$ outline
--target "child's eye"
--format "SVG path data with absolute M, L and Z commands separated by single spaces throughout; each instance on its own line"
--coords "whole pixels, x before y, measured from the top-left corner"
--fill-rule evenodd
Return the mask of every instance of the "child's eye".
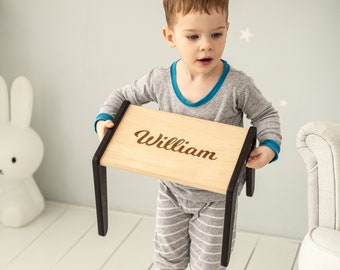
M 199 38 L 199 36 L 197 35 L 190 35 L 186 37 L 190 40 L 195 40 Z
M 217 38 L 221 37 L 223 34 L 221 33 L 213 33 L 211 36 L 211 37 L 216 39 Z

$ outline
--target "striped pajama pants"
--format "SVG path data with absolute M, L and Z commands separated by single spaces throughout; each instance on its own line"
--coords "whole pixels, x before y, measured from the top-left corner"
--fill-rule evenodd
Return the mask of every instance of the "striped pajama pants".
M 189 201 L 175 196 L 169 189 L 165 188 L 161 184 L 157 200 L 157 209 L 155 239 L 154 238 L 155 252 L 154 264 L 157 270 L 185 270 L 189 264 L 191 270 L 222 270 L 227 268 L 220 266 L 224 219 L 225 201 L 212 202 L 206 203 Z

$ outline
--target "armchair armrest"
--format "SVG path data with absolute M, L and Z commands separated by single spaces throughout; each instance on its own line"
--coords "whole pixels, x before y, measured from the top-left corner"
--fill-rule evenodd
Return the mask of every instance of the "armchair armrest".
M 340 230 L 340 180 L 339 176 L 340 170 L 340 124 L 321 122 L 311 122 L 301 128 L 297 136 L 297 147 L 300 154 L 305 163 L 307 169 L 308 187 L 308 209 L 309 229 L 319 226 L 337 230 Z

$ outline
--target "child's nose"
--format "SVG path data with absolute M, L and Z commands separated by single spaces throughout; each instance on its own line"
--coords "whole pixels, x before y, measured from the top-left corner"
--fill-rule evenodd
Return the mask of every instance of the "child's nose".
M 212 50 L 212 44 L 209 38 L 202 38 L 202 41 L 200 46 L 200 50 L 205 50 L 207 51 Z

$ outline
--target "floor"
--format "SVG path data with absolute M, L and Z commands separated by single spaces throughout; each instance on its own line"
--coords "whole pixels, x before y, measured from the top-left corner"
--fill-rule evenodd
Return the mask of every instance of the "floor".
M 11 270 L 24 270 L 28 269 L 41 270 L 73 270 L 77 269 L 86 270 L 154 270 L 152 265 L 154 218 L 118 212 L 109 212 L 109 231 L 106 237 L 97 236 L 96 215 L 94 209 L 52 202 L 47 202 L 45 210 L 39 218 L 27 226 L 20 229 L 6 228 L 0 225 L 0 269 Z M 238 232 L 234 251 L 228 269 L 239 270 L 245 269 L 250 270 L 297 270 L 297 255 L 300 244 L 298 240 L 287 239 L 242 232 Z

